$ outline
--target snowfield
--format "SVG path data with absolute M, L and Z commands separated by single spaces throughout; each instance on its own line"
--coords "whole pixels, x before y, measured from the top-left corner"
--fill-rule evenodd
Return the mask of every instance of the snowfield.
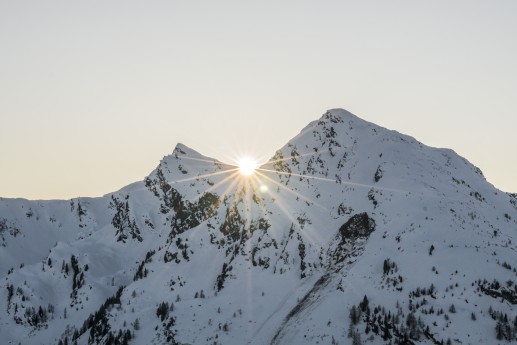
M 79 198 L 63 201 L 34 201 L 0 198 L 0 272 L 2 279 L 0 302 L 0 340 L 4 344 L 324 344 L 502 344 L 517 340 L 517 195 L 500 191 L 487 182 L 479 169 L 451 150 L 428 147 L 413 138 L 369 123 L 342 109 L 332 109 L 306 127 L 251 176 L 242 176 L 236 167 L 208 158 L 179 143 L 144 180 L 99 198 Z

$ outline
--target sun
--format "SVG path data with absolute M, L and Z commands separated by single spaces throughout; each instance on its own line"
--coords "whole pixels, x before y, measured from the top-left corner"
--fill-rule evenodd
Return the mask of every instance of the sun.
M 253 159 L 249 157 L 243 157 L 238 161 L 238 165 L 240 173 L 246 176 L 249 176 L 253 174 L 258 166 L 257 162 Z

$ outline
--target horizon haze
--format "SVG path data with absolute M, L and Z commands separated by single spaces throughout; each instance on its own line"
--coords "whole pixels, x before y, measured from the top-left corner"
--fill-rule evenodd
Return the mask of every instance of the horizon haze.
M 302 1 L 244 3 L 235 1 L 157 2 L 150 4 L 131 1 L 72 3 L 61 1 L 0 1 L 0 95 L 0 158 L 0 197 L 38 199 L 61 199 L 104 195 L 146 177 L 179 141 L 207 156 L 231 163 L 246 155 L 262 160 L 269 158 L 303 128 L 330 108 L 343 108 L 372 123 L 410 135 L 428 146 L 451 148 L 481 169 L 489 182 L 505 192 L 517 192 L 517 135 L 517 63 L 517 3 L 512 1 L 398 2 Z

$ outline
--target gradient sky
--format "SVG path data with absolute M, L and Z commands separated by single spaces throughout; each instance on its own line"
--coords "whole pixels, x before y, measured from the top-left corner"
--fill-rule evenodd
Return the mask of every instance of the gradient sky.
M 48 199 L 103 195 L 144 178 L 179 141 L 203 154 L 226 161 L 245 153 L 268 158 L 306 125 L 331 108 L 344 108 L 371 122 L 412 136 L 430 146 L 451 148 L 482 169 L 489 181 L 504 191 L 517 192 L 517 0 L 415 1 L 51 1 L 0 1 L 0 196 Z

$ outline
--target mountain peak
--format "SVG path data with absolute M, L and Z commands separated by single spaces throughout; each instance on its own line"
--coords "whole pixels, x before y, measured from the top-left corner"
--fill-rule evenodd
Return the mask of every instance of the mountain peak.
M 178 157 L 179 156 L 202 157 L 204 157 L 204 156 L 195 150 L 189 147 L 182 143 L 177 143 L 172 153 L 172 155 L 176 156 L 177 159 Z
M 336 118 L 338 118 L 344 121 L 351 119 L 360 119 L 357 116 L 345 109 L 341 108 L 333 108 L 333 109 L 326 110 L 328 111 L 323 115 L 323 117 L 331 115 Z
M 343 109 L 330 109 L 274 154 L 274 158 L 252 176 L 244 177 L 233 167 L 205 157 L 180 142 L 145 180 L 100 198 L 79 198 L 67 201 L 0 200 L 0 277 L 4 283 L 0 291 L 0 333 L 5 343 L 44 344 L 89 344 L 126 343 L 134 336 L 137 343 L 208 343 L 264 345 L 331 343 L 360 343 L 361 336 L 368 343 L 451 343 L 450 338 L 462 343 L 490 344 L 499 339 L 516 340 L 517 326 L 513 325 L 517 295 L 515 272 L 517 195 L 501 193 L 484 180 L 477 168 L 451 150 L 428 147 L 412 138 L 365 121 Z
M 344 134 L 350 130 L 354 130 L 364 128 L 385 129 L 371 122 L 369 122 L 342 108 L 334 108 L 326 111 L 318 120 L 314 120 L 302 129 L 301 133 L 310 132 L 329 129 L 331 128 Z
M 320 121 L 329 121 L 335 123 L 350 123 L 350 122 L 358 124 L 368 125 L 372 126 L 379 127 L 379 126 L 366 120 L 365 120 L 343 108 L 335 108 L 327 110 L 320 119 Z
M 162 159 L 161 163 L 182 160 L 189 160 L 208 163 L 214 163 L 218 162 L 216 159 L 209 157 L 203 155 L 197 151 L 181 143 L 177 143 L 172 153 L 166 156 Z

